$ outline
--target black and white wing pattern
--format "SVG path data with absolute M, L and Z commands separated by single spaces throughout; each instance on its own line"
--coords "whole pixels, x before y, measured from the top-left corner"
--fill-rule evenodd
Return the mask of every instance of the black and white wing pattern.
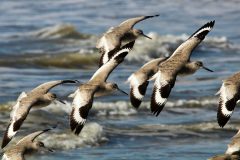
M 135 41 L 131 41 L 133 42 L 130 42 L 121 47 L 119 46 L 110 51 L 107 52 L 103 51 L 102 50 L 102 55 L 101 55 L 99 63 L 99 67 L 100 67 L 104 64 L 108 62 L 109 60 L 113 58 L 117 60 L 119 59 L 122 62 L 124 58 L 129 52 L 133 48 Z
M 215 23 L 215 21 L 211 21 L 205 24 L 201 27 L 188 38 L 190 39 L 192 37 L 196 37 L 202 41 L 205 37 L 212 29 Z
M 138 109 L 141 103 L 143 98 L 144 98 L 149 82 L 147 78 L 147 76 L 143 75 L 145 73 L 142 73 L 138 74 L 133 74 L 128 78 L 128 82 L 130 82 L 130 99 L 132 106 L 136 108 L 137 109 Z
M 190 55 L 191 57 L 192 52 L 201 42 L 205 37 L 212 29 L 214 27 L 215 21 L 210 21 L 201 27 L 195 32 L 184 42 L 177 48 L 171 56 L 170 58 L 175 56 L 177 55 L 182 57 L 182 59 L 190 60 Z M 183 54 L 185 55 L 183 59 Z
M 29 98 L 22 97 L 20 101 L 17 101 L 16 105 L 13 108 L 13 110 L 11 114 L 11 119 L 10 123 L 7 128 L 4 135 L 1 148 L 2 147 L 3 149 L 11 140 L 15 135 L 20 128 L 27 116 L 31 108 L 34 104 L 37 101 Z
M 88 114 L 90 109 L 92 108 L 93 100 L 93 95 L 94 91 L 90 89 L 78 89 L 75 93 L 75 97 L 74 97 L 72 105 L 72 111 L 70 117 L 70 126 L 72 131 L 78 136 L 84 126 L 87 119 Z
M 219 100 L 219 104 L 217 116 L 218 123 L 220 127 L 224 127 L 226 123 L 227 123 L 231 116 L 238 100 L 239 100 L 240 96 L 238 92 L 239 92 L 237 86 L 233 84 L 227 82 L 223 82 L 223 83 L 219 91 L 220 95 Z
M 154 82 L 153 92 L 151 98 L 151 113 L 152 111 L 153 115 L 158 116 L 162 110 L 165 105 L 170 94 L 171 90 L 174 86 L 176 78 L 176 76 L 170 76 L 165 73 L 163 73 L 159 70 L 157 74 L 156 75 L 155 84 Z M 175 78 L 172 78 L 173 77 Z

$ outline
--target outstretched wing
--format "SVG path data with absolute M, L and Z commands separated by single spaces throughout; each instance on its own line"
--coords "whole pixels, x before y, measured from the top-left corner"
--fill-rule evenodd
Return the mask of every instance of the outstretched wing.
M 70 126 L 72 131 L 77 135 L 79 134 L 84 126 L 90 109 L 91 109 L 93 101 L 93 96 L 94 90 L 90 89 L 78 89 L 73 100 L 72 107 L 72 111 L 70 117 Z
M 151 111 L 154 115 L 158 116 L 162 110 L 165 105 L 166 101 L 167 103 L 167 98 L 169 97 L 171 90 L 174 86 L 176 78 L 176 76 L 172 76 L 168 75 L 165 73 L 163 73 L 159 70 L 156 76 L 155 82 L 154 84 L 153 91 L 151 99 Z
M 115 59 L 119 61 L 120 60 L 122 60 L 118 63 L 122 62 L 125 57 L 129 52 L 131 49 L 132 51 L 133 46 L 135 42 L 136 41 L 131 41 L 133 42 L 130 42 L 126 44 L 120 48 L 119 48 L 120 46 L 108 52 L 104 52 L 104 50 L 100 58 L 99 65 L 100 68 L 103 64 L 107 63 L 110 59 L 111 59 L 115 57 L 116 57 Z M 127 54 L 122 54 L 125 53 Z M 119 59 L 116 59 L 117 58 Z
M 192 52 L 201 42 L 205 37 L 212 29 L 215 23 L 215 21 L 210 21 L 201 27 L 195 32 L 184 42 L 177 48 L 171 56 L 170 58 L 177 55 L 181 56 L 181 59 L 187 61 L 189 60 Z M 183 56 L 184 54 L 184 58 Z
M 141 21 L 142 21 L 146 19 L 156 17 L 160 15 L 154 15 L 152 16 L 141 16 L 133 18 L 126 20 L 119 25 L 119 27 L 123 27 L 124 29 L 129 30 L 134 27 L 134 25 Z
M 20 140 L 17 144 L 17 145 L 28 142 L 33 142 L 37 137 L 46 132 L 52 130 L 50 129 L 51 128 L 40 131 L 37 131 L 26 136 Z
M 58 85 L 66 83 L 76 83 L 79 81 L 75 80 L 59 80 L 55 81 L 52 81 L 44 83 L 35 88 L 31 91 L 31 93 L 38 92 L 36 93 L 44 94 L 48 92 L 49 90 Z
M 218 110 L 217 117 L 219 126 L 222 127 L 224 127 L 226 123 L 227 123 L 231 116 L 238 100 L 239 99 L 238 90 L 236 86 L 236 85 L 230 83 L 224 82 L 223 83 L 220 89 L 219 105 Z
M 10 142 L 12 138 L 17 132 L 20 128 L 22 124 L 26 118 L 31 108 L 36 101 L 28 98 L 24 98 L 22 99 L 16 103 L 16 104 L 13 108 L 13 112 L 11 114 L 12 117 L 11 118 L 10 124 L 8 126 L 5 132 L 2 143 L 2 148 L 3 148 Z
M 140 73 L 138 74 L 132 74 L 128 79 L 128 80 L 130 83 L 130 99 L 132 106 L 133 106 L 137 109 L 138 109 L 141 103 L 143 98 L 145 95 L 147 88 L 147 87 L 149 83 L 147 75 L 144 75 L 144 73 Z
M 92 77 L 91 80 L 98 79 L 102 79 L 100 80 L 106 81 L 106 80 L 112 71 L 123 61 L 126 56 L 131 50 L 133 48 L 134 42 L 135 41 L 131 42 L 130 42 L 125 45 L 118 50 L 115 51 L 112 56 L 108 61 L 107 63 L 106 63 L 97 70 Z

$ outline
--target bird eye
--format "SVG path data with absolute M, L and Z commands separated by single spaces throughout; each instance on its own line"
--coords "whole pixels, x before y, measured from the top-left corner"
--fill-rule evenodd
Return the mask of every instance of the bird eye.
M 44 143 L 40 142 L 39 141 L 39 146 L 42 147 L 44 147 Z

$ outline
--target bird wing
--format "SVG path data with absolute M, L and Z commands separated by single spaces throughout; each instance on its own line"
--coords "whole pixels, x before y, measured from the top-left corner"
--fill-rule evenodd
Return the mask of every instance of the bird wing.
M 106 80 L 111 72 L 123 61 L 125 57 L 133 47 L 134 43 L 134 41 L 132 42 L 130 42 L 123 46 L 119 49 L 115 51 L 114 52 L 110 59 L 109 58 L 108 62 L 101 66 L 94 74 L 91 79 L 92 80 L 97 79 L 101 79 L 103 82 L 106 81 Z
M 217 117 L 219 126 L 222 127 L 224 127 L 226 123 L 227 123 L 231 116 L 238 100 L 239 99 L 238 88 L 236 85 L 226 81 L 224 81 L 220 89 L 219 105 L 218 110 Z
M 177 48 L 171 56 L 170 58 L 180 54 L 181 55 L 181 59 L 184 59 L 185 61 L 189 61 L 192 51 L 198 46 L 205 37 L 212 29 L 214 25 L 215 21 L 210 21 L 201 27 L 195 32 L 184 42 Z
M 77 83 L 77 81 L 75 80 L 55 80 L 57 81 L 52 81 L 44 83 L 33 89 L 30 93 L 35 93 L 46 94 L 49 90 L 58 85 L 66 83 Z
M 124 29 L 129 30 L 134 27 L 135 24 L 146 19 L 156 17 L 160 15 L 154 15 L 152 16 L 141 16 L 133 18 L 131 18 L 127 20 L 126 20 L 119 25 L 119 27 L 126 28 Z
M 162 72 L 160 69 L 156 75 L 156 77 L 155 81 L 151 98 L 151 111 L 154 115 L 158 116 L 162 110 L 165 105 L 166 101 L 167 103 L 167 98 L 169 97 L 171 90 L 174 86 L 176 78 L 176 75 L 170 75 L 165 72 Z
M 133 106 L 137 109 L 138 109 L 141 103 L 143 98 L 145 95 L 147 88 L 147 87 L 149 83 L 147 75 L 144 75 L 144 73 L 136 73 L 132 74 L 128 79 L 128 82 L 130 82 L 130 99 L 132 106 Z
M 7 128 L 4 135 L 2 143 L 2 148 L 3 148 L 10 142 L 12 138 L 17 132 L 20 128 L 22 124 L 26 118 L 30 110 L 33 105 L 37 100 L 38 99 L 34 99 L 28 98 L 26 97 L 17 102 L 15 106 L 13 108 L 13 113 L 11 113 L 11 119 L 10 123 Z
M 18 152 L 17 153 L 15 149 L 16 154 L 15 152 L 15 154 L 11 154 L 5 153 L 2 158 L 2 160 L 24 160 L 24 156 L 23 155 L 20 151 Z
M 77 135 L 80 133 L 85 123 L 90 109 L 91 109 L 93 102 L 93 95 L 95 91 L 91 87 L 88 89 L 81 89 L 79 88 L 76 92 L 75 96 L 73 100 L 72 107 L 72 111 L 70 115 L 70 126 L 72 131 Z
M 104 64 L 109 60 L 116 50 L 120 50 L 119 49 L 121 45 L 121 36 L 115 34 L 114 31 L 110 31 L 112 32 L 105 33 L 98 41 L 96 47 L 97 48 L 99 49 L 99 52 L 101 55 L 99 63 L 99 67 L 100 67 Z
M 22 144 L 23 143 L 29 142 L 33 142 L 37 137 L 46 132 L 52 129 L 44 129 L 46 130 L 38 131 L 37 131 L 26 136 L 20 140 L 17 144 L 18 145 Z

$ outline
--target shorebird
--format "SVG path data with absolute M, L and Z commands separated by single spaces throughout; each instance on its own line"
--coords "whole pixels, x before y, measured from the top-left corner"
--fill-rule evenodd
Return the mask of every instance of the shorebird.
M 132 106 L 133 106 L 137 109 L 138 109 L 146 92 L 147 87 L 149 83 L 149 79 L 150 81 L 155 73 L 156 74 L 158 72 L 159 66 L 160 64 L 168 59 L 168 57 L 164 57 L 166 58 L 160 58 L 154 59 L 148 62 L 135 72 L 128 78 L 128 82 L 130 83 L 130 89 L 131 87 L 130 94 L 130 99 Z M 202 68 L 208 71 L 213 72 L 213 71 L 205 67 L 201 61 L 190 61 L 186 63 L 179 72 L 178 74 L 181 76 L 185 76 L 187 75 L 194 74 L 198 69 Z
M 208 160 L 239 160 L 240 158 L 240 130 L 239 130 L 236 135 L 233 136 L 231 141 L 228 145 L 228 147 L 224 155 L 218 155 L 211 158 Z
M 42 134 L 50 130 L 51 129 L 45 129 L 47 130 L 39 131 L 35 132 L 26 136 L 20 140 L 17 144 L 9 147 L 4 151 L 4 156 L 3 154 L 2 160 L 25 160 L 24 155 L 30 152 L 34 151 L 45 150 L 50 152 L 54 152 L 52 150 L 46 147 L 45 147 L 44 143 L 40 141 L 36 141 L 35 139 Z
M 117 49 L 118 51 L 123 44 L 124 43 L 128 43 L 134 41 L 139 37 L 142 36 L 151 39 L 151 38 L 144 34 L 142 30 L 133 28 L 135 24 L 146 19 L 156 17 L 160 15 L 155 15 L 151 16 L 138 16 L 140 17 L 131 18 L 123 22 L 119 25 L 118 26 L 109 28 L 107 32 L 103 34 L 103 35 L 98 41 L 96 45 L 96 48 L 99 49 L 100 53 L 102 54 L 100 59 L 99 66 L 100 67 L 101 66 L 109 60 L 115 52 Z
M 152 96 L 151 99 L 151 110 L 154 115 L 158 116 L 162 110 L 170 94 L 171 90 L 174 86 L 176 78 L 180 71 L 181 72 L 185 72 L 184 68 L 188 63 L 191 67 L 190 59 L 191 53 L 212 29 L 214 25 L 215 21 L 210 21 L 204 25 L 200 28 L 194 33 L 184 42 L 180 45 L 168 59 L 160 64 L 158 72 L 153 76 L 153 79 L 155 79 Z M 200 66 L 203 63 L 199 63 Z
M 52 93 L 49 92 L 49 90 L 58 85 L 66 83 L 76 83 L 79 81 L 67 80 L 58 80 L 56 81 L 52 81 L 44 83 L 35 88 L 31 91 L 28 93 L 22 92 L 17 100 L 15 105 L 13 106 L 12 111 L 10 115 L 11 118 L 10 123 L 7 128 L 3 138 L 2 144 L 2 148 L 3 148 L 10 142 L 12 138 L 17 132 L 20 128 L 27 116 L 32 107 L 37 108 L 41 107 L 45 107 L 52 103 L 55 100 L 57 100 L 65 104 L 65 103 L 57 98 L 56 94 Z
M 127 93 L 119 89 L 117 84 L 116 83 L 106 82 L 107 79 L 111 72 L 123 61 L 125 57 L 132 48 L 134 44 L 134 42 L 130 42 L 122 47 L 117 51 L 115 53 L 110 60 L 98 69 L 87 83 L 80 85 L 73 95 L 74 95 L 73 103 L 72 104 L 72 111 L 70 115 L 70 126 L 72 131 L 77 135 L 80 133 L 86 121 L 89 111 L 91 108 L 93 103 L 94 95 L 97 92 L 102 92 L 103 96 L 106 93 L 110 93 L 116 90 L 118 90 L 126 94 L 128 94 Z
M 237 73 L 231 76 L 224 80 L 223 79 L 223 83 L 220 89 L 217 94 L 220 94 L 219 99 L 219 105 L 218 109 L 217 116 L 218 123 L 220 127 L 224 127 L 230 118 L 236 105 L 240 98 L 240 72 Z

